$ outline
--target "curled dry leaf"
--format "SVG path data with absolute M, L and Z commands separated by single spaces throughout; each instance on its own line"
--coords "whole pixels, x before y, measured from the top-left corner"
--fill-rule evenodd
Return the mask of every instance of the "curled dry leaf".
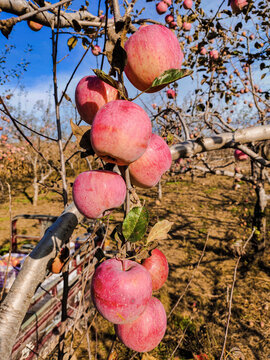
M 168 233 L 170 230 L 173 224 L 173 222 L 169 222 L 168 220 L 162 220 L 154 225 L 150 231 L 147 240 L 147 244 L 151 242 L 156 240 L 157 241 L 162 240 L 167 238 Z
M 71 118 L 70 123 L 73 135 L 76 137 L 76 141 L 78 145 L 82 148 L 86 150 L 92 150 L 92 148 L 90 140 L 90 134 L 91 126 L 79 126 L 72 121 L 72 119 Z

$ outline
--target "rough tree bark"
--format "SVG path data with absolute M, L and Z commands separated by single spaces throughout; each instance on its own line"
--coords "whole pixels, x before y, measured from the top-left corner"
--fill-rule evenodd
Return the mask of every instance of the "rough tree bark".
M 42 239 L 36 247 L 26 259 L 22 268 L 12 287 L 0 307 L 0 356 L 1 360 L 8 360 L 24 317 L 30 304 L 30 302 L 38 286 L 44 279 L 49 261 L 54 258 L 62 245 L 67 242 L 78 223 L 83 218 L 80 214 L 73 203 L 72 203 L 46 232 Z

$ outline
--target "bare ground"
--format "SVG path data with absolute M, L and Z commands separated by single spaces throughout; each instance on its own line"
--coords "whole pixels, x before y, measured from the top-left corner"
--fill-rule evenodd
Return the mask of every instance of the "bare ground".
M 255 192 L 245 184 L 240 184 L 240 189 L 233 190 L 233 180 L 218 176 L 198 177 L 192 182 L 190 176 L 186 175 L 181 179 L 167 183 L 163 188 L 163 198 L 160 204 L 157 200 L 157 190 L 140 191 L 139 196 L 144 199 L 150 212 L 152 225 L 158 220 L 166 219 L 174 223 L 168 239 L 163 241 L 160 247 L 167 257 L 170 268 L 169 278 L 161 290 L 155 294 L 164 304 L 167 314 L 178 304 L 169 318 L 166 335 L 160 345 L 150 353 L 153 359 L 192 359 L 195 354 L 207 353 L 209 359 L 219 359 L 223 346 L 228 313 L 230 294 L 233 282 L 234 271 L 237 275 L 231 305 L 231 314 L 226 347 L 226 359 L 230 358 L 230 350 L 237 346 L 246 360 L 270 360 L 270 299 L 269 295 L 270 285 L 270 251 L 268 246 L 266 250 L 251 260 L 246 256 L 241 257 L 236 273 L 235 269 L 238 259 L 238 249 L 244 244 L 251 234 L 251 217 L 255 200 Z M 111 354 L 111 359 L 130 359 L 134 354 L 117 341 L 114 343 L 114 330 L 112 325 L 98 316 L 90 333 L 93 353 L 96 353 L 97 359 L 107 359 L 113 342 L 115 351 Z M 62 210 L 60 199 L 42 195 L 35 210 L 24 195 L 12 199 L 12 215 L 23 213 L 46 213 L 58 216 Z M 2 249 L 9 243 L 9 204 L 3 203 L 0 210 L 0 230 Z M 87 344 L 85 338 L 76 352 L 77 359 L 88 359 Z M 34 225 L 23 230 L 30 234 L 40 230 Z M 143 354 L 137 354 L 133 359 L 142 359 Z M 115 213 L 113 223 L 119 218 L 120 214 Z M 246 250 L 247 254 L 251 251 L 248 243 Z M 197 262 L 202 257 L 199 267 Z

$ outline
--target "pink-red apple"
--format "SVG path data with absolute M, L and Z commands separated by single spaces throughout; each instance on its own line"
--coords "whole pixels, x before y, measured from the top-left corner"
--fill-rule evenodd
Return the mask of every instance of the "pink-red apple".
M 165 171 L 169 169 L 171 165 L 172 159 L 170 150 L 166 142 L 159 136 L 155 134 L 152 134 L 149 144 L 144 154 L 140 158 L 129 165 L 129 169 L 132 183 L 140 187 L 144 188 L 148 188 L 156 185 Z
M 183 30 L 186 31 L 190 31 L 192 26 L 191 23 L 186 22 L 185 21 L 182 25 Z
M 77 109 L 82 119 L 89 124 L 92 124 L 94 118 L 97 112 L 102 106 L 111 101 L 119 99 L 119 93 L 115 88 L 104 82 L 96 76 L 86 76 L 80 80 L 76 88 L 75 93 L 75 100 Z
M 217 60 L 219 57 L 219 52 L 216 50 L 211 50 L 209 54 L 210 58 L 214 60 Z
M 248 159 L 249 157 L 249 156 L 240 150 L 239 149 L 235 149 L 234 154 L 235 159 L 239 161 L 243 161 Z
M 92 125 L 90 138 L 92 146 L 97 155 L 99 156 L 107 162 L 114 163 L 121 165 L 127 165 L 141 157 L 147 148 L 152 134 L 152 127 L 151 122 L 146 112 L 138 105 L 132 102 L 124 100 L 116 100 L 110 102 L 105 105 L 97 112 Z
M 144 260 L 143 260 L 142 264 L 150 273 L 152 280 L 152 287 L 153 291 L 159 290 L 167 280 L 169 270 L 168 263 L 168 262 L 165 255 L 157 248 L 151 251 L 151 256 Z
M 234 14 L 235 12 L 236 14 L 240 13 L 243 9 L 244 7 L 248 5 L 248 1 L 246 0 L 230 0 L 230 5 Z
M 166 14 L 165 21 L 168 25 L 169 24 L 174 21 L 174 18 L 172 14 L 168 14 L 167 16 Z
M 173 21 L 171 23 L 170 21 L 169 28 L 172 29 L 176 29 L 177 27 L 177 22 Z
M 184 0 L 183 5 L 184 9 L 186 9 L 187 10 L 192 8 L 193 2 L 192 0 Z
M 159 1 L 161 2 L 157 3 L 156 8 L 157 13 L 161 15 L 162 14 L 163 14 L 167 11 L 168 7 L 168 5 L 163 1 Z
M 96 45 L 94 45 L 91 51 L 93 52 L 91 53 L 95 56 L 98 56 L 101 52 L 101 50 L 100 46 Z
M 126 75 L 131 83 L 139 90 L 144 91 L 150 87 L 155 78 L 161 75 L 165 71 L 171 69 L 180 69 L 183 61 L 183 53 L 176 35 L 166 27 L 161 25 L 148 25 L 139 28 L 125 43 L 125 49 L 127 53 L 127 63 L 124 70 Z M 155 92 L 165 87 L 166 85 L 157 87 L 147 92 Z
M 36 22 L 31 20 L 27 20 L 27 23 L 30 29 L 36 32 L 40 30 L 42 30 L 40 29 L 44 26 Z
M 205 47 L 202 47 L 200 50 L 200 54 L 202 55 L 206 55 L 207 51 Z
M 135 351 L 140 352 L 147 352 L 153 350 L 160 342 L 164 336 L 166 329 L 167 323 L 167 319 L 165 310 L 161 302 L 156 298 L 152 297 L 148 303 L 147 307 L 140 317 L 136 320 L 130 323 L 119 325 L 115 325 L 116 334 L 121 341 L 129 348 Z
M 170 99 L 174 99 L 176 97 L 176 93 L 173 89 L 169 89 L 165 92 L 167 93 L 167 97 Z
M 85 217 L 94 219 L 102 217 L 110 213 L 111 209 L 116 208 L 122 205 L 125 199 L 126 193 L 126 184 L 122 177 L 115 172 L 103 170 L 96 170 L 92 171 L 81 172 L 75 179 L 72 190 L 73 200 L 77 208 Z
M 91 294 L 93 302 L 97 309 L 104 318 L 115 324 L 121 324 L 130 323 L 137 319 L 144 311 L 152 296 L 152 281 L 149 272 L 141 265 L 134 261 L 124 259 L 124 260 L 114 258 L 105 261 L 98 266 L 93 276 L 91 286 Z

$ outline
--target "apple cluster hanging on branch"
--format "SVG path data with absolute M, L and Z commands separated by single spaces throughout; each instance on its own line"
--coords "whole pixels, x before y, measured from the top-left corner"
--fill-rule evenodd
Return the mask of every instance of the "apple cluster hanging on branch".
M 113 209 L 121 206 L 125 201 L 127 192 L 132 185 L 144 188 L 154 187 L 163 175 L 171 166 L 172 158 L 170 149 L 162 137 L 152 132 L 152 124 L 146 112 L 138 105 L 128 99 L 125 86 L 100 70 L 94 70 L 96 76 L 86 76 L 80 80 L 76 88 L 75 95 L 76 106 L 80 115 L 91 127 L 79 127 L 71 122 L 74 135 L 82 146 L 92 154 L 95 154 L 107 163 L 116 164 L 119 168 L 119 173 L 106 170 L 87 171 L 78 175 L 73 185 L 73 200 L 79 211 L 88 218 L 95 219 L 107 216 Z M 158 223 L 151 229 L 146 241 L 144 237 L 147 230 L 149 216 L 146 207 L 134 206 L 127 214 L 122 225 L 116 227 L 111 236 L 117 241 L 119 253 L 116 258 L 107 259 L 98 266 L 93 276 L 91 290 L 93 303 L 104 318 L 115 324 L 115 330 L 118 337 L 127 347 L 139 352 L 150 351 L 157 346 L 165 334 L 167 321 L 165 309 L 160 301 L 152 296 L 152 291 L 158 290 L 166 281 L 168 274 L 168 263 L 164 254 L 157 248 L 159 240 L 165 238 L 172 225 L 167 219 Z M 190 71 L 181 69 L 183 54 L 176 36 L 166 27 L 159 25 L 141 26 L 125 43 L 123 48 L 126 60 L 123 70 L 132 84 L 139 90 L 150 93 L 158 91 L 167 85 L 191 73 Z M 131 185 L 122 176 L 128 168 Z M 127 243 L 136 243 L 132 251 L 126 247 Z M 127 253 L 130 258 L 135 260 L 126 260 Z

